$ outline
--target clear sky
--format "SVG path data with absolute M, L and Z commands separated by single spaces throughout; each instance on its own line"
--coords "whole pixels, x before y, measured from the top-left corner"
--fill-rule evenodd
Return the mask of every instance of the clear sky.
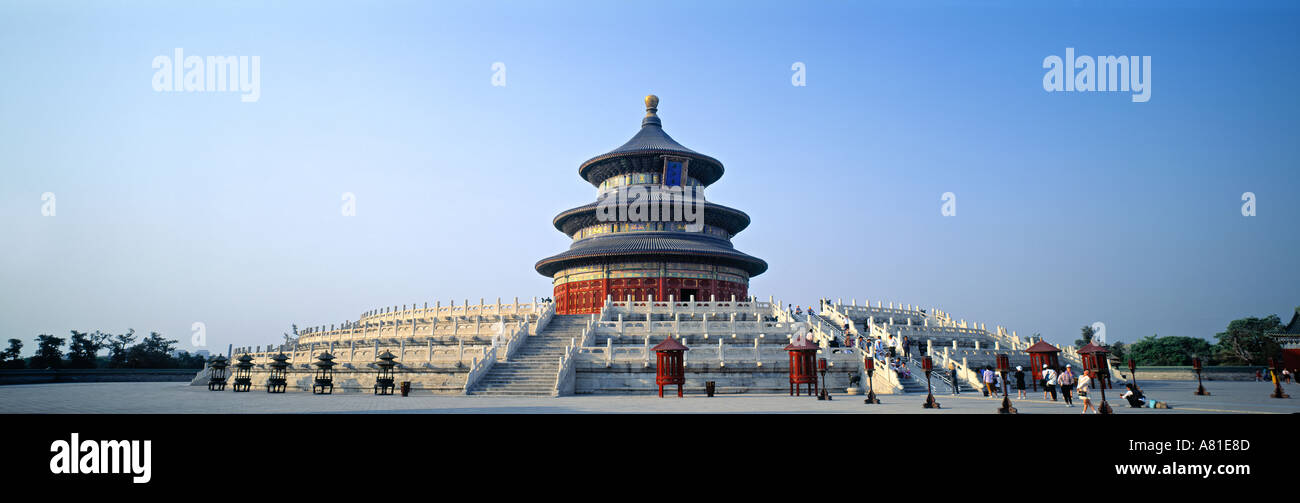
M 550 280 L 533 271 L 535 261 L 567 248 L 569 239 L 550 226 L 556 212 L 595 200 L 595 189 L 577 176 L 579 163 L 625 142 L 639 128 L 644 94 L 658 94 L 664 129 L 682 144 L 723 161 L 727 174 L 707 192 L 710 200 L 746 211 L 754 221 L 733 243 L 771 266 L 751 282 L 751 293 L 806 306 L 822 295 L 938 306 L 962 317 L 1069 344 L 1085 324 L 1104 322 L 1110 342 L 1154 334 L 1211 337 L 1234 318 L 1290 313 L 1300 302 L 1300 141 L 1296 83 L 1300 81 L 1300 13 L 1293 3 L 1128 7 L 1134 2 L 989 4 L 668 2 L 239 2 L 213 7 L 178 2 L 3 1 L 0 15 L 0 338 L 22 338 L 30 355 L 37 334 L 84 330 L 163 332 L 189 350 L 192 323 L 205 323 L 209 348 L 275 343 L 289 327 L 340 323 L 376 306 L 481 298 L 550 296 Z M 1078 55 L 1151 56 L 1151 98 L 1135 104 L 1127 92 L 1049 93 L 1043 89 L 1043 59 L 1070 49 Z M 260 56 L 260 99 L 248 104 L 231 92 L 155 92 L 152 60 L 177 48 L 192 56 Z M 342 193 L 356 195 L 356 217 L 341 216 Z M 794 62 L 806 64 L 806 87 L 791 85 Z M 941 216 L 944 192 L 956 194 L 956 216 Z M 1243 192 L 1256 194 L 1256 216 L 1242 216 Z M 495 62 L 506 64 L 506 86 L 491 85 Z M 55 217 L 41 215 L 45 192 L 56 195 Z

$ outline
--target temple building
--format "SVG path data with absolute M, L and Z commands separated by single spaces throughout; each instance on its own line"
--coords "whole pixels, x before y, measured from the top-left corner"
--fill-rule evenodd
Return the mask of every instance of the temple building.
M 702 190 L 720 179 L 724 171 L 721 161 L 681 145 L 664 131 L 657 113 L 658 98 L 652 95 L 645 97 L 646 113 L 639 131 L 622 146 L 581 163 L 577 174 L 597 188 L 597 201 L 561 212 L 553 221 L 554 227 L 574 240 L 567 251 L 541 260 L 534 266 L 539 273 L 552 279 L 557 314 L 599 313 L 608 297 L 618 300 L 720 300 L 747 297 L 749 279 L 767 270 L 767 263 L 733 248 L 730 239 L 749 225 L 751 219 L 742 211 L 705 201 Z M 670 211 L 671 204 L 662 204 L 663 212 L 633 207 L 654 199 L 659 194 L 680 194 L 676 211 Z

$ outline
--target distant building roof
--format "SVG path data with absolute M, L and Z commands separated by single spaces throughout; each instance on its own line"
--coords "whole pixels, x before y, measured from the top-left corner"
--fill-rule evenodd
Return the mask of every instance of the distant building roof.
M 1041 340 L 1026 349 L 1027 352 L 1034 353 L 1053 353 L 1060 352 L 1060 349 L 1044 341 Z
M 674 337 L 670 336 L 665 340 L 651 349 L 657 352 L 660 351 L 682 351 L 689 350 L 689 348 L 680 343 Z

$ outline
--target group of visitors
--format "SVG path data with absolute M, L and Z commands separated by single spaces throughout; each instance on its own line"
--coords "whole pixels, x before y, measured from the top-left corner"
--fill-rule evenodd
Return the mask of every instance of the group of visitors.
M 1084 399 L 1084 413 L 1093 408 L 1088 394 L 1091 384 L 1091 377 L 1086 373 L 1082 376 L 1076 376 L 1072 369 L 1071 365 L 1067 364 L 1059 373 L 1048 365 L 1044 363 L 1039 383 L 1043 388 L 1045 401 L 1050 394 L 1052 401 L 1058 401 L 1058 389 L 1066 407 L 1073 407 L 1073 394 L 1077 393 L 1080 398 Z
M 1089 410 L 1098 412 L 1092 403 L 1090 395 L 1092 379 L 1087 373 L 1077 377 L 1068 363 L 1059 373 L 1048 365 L 1044 363 L 1038 384 L 1042 386 L 1045 400 L 1050 396 L 1052 401 L 1058 401 L 1058 392 L 1067 407 L 1073 407 L 1073 395 L 1077 393 L 1078 397 L 1083 399 L 1085 415 Z M 1002 388 L 1001 375 L 993 371 L 992 366 L 986 366 L 980 377 L 983 384 L 985 397 L 1000 398 L 999 390 Z M 1026 374 L 1022 366 L 1017 366 L 1012 376 L 1018 399 L 1027 399 Z
M 901 377 L 910 379 L 912 376 L 907 366 L 901 358 L 890 358 L 888 364 L 890 369 L 896 372 Z
M 1290 383 L 1294 374 L 1288 369 L 1284 368 L 1277 377 L 1282 383 Z M 1269 379 L 1271 382 L 1272 376 L 1272 372 L 1267 369 L 1256 369 L 1255 381 L 1260 382 L 1265 380 L 1265 372 L 1269 373 Z

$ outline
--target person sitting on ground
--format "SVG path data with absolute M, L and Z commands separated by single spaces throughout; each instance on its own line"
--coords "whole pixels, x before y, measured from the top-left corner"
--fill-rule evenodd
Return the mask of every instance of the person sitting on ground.
M 1144 393 L 1135 384 L 1126 384 L 1127 390 L 1120 396 L 1127 400 L 1132 408 L 1150 408 L 1167 409 L 1171 408 L 1168 403 L 1159 401 L 1145 397 Z
M 1131 383 L 1126 385 L 1126 391 L 1120 397 L 1127 400 L 1131 408 L 1139 408 L 1143 407 L 1144 396 L 1142 392 Z

